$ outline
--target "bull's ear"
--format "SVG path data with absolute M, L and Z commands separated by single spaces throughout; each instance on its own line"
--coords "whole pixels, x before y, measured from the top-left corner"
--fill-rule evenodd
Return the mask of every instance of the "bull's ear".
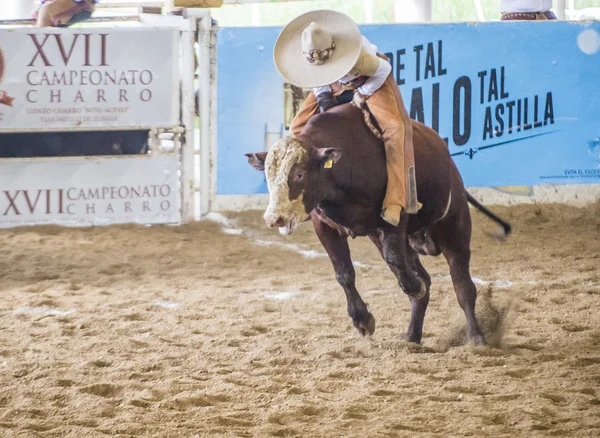
M 317 156 L 318 160 L 322 163 L 323 167 L 330 168 L 338 161 L 342 154 L 342 150 L 338 148 L 318 148 L 317 151 Z
M 264 163 L 267 155 L 267 152 L 259 152 L 257 153 L 253 153 L 245 154 L 245 156 L 249 158 L 248 159 L 249 164 L 257 170 L 260 171 L 264 171 L 265 167 Z

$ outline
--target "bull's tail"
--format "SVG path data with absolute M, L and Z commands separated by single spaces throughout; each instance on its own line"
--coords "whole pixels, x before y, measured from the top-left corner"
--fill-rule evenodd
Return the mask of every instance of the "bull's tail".
M 511 225 L 507 222 L 503 220 L 476 200 L 473 196 L 466 192 L 467 199 L 469 203 L 470 203 L 480 211 L 488 217 L 502 226 L 503 230 L 503 235 L 498 236 L 493 234 L 492 237 L 497 238 L 504 240 L 510 233 L 512 229 Z

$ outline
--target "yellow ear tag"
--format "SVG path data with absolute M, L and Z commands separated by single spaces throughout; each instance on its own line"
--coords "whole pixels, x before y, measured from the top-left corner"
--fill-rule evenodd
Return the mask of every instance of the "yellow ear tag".
M 333 167 L 333 162 L 332 158 L 328 158 L 324 164 L 324 168 L 328 169 Z

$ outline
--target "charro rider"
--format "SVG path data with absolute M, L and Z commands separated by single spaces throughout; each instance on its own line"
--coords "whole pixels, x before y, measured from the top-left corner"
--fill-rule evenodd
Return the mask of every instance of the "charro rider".
M 40 0 L 41 6 L 32 14 L 36 20 L 36 27 L 66 27 L 79 22 L 87 20 L 95 10 L 95 5 L 99 0 Z
M 328 10 L 318 10 L 306 13 L 292 20 L 280 33 L 274 49 L 274 61 L 279 72 L 287 81 L 299 87 L 312 89 L 290 126 L 291 136 L 297 137 L 312 115 L 326 110 L 337 104 L 337 96 L 347 89 L 354 90 L 353 103 L 360 108 L 367 107 L 378 123 L 382 131 L 387 163 L 388 184 L 382 210 L 382 218 L 394 226 L 398 225 L 403 210 L 411 215 L 419 210 L 416 189 L 412 127 L 398 87 L 391 72 L 392 68 L 387 58 L 361 34 L 357 24 L 344 14 Z

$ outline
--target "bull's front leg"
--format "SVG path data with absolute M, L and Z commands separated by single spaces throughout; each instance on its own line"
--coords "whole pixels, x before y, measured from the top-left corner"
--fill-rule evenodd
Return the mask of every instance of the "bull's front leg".
M 375 330 L 375 320 L 371 313 L 368 312 L 366 303 L 362 299 L 357 290 L 355 284 L 355 270 L 351 258 L 347 235 L 341 236 L 340 233 L 321 221 L 317 215 L 313 212 L 312 219 L 314 228 L 318 237 L 329 256 L 334 268 L 336 279 L 343 288 L 346 293 L 348 314 L 352 319 L 354 325 L 361 336 L 372 335 Z

